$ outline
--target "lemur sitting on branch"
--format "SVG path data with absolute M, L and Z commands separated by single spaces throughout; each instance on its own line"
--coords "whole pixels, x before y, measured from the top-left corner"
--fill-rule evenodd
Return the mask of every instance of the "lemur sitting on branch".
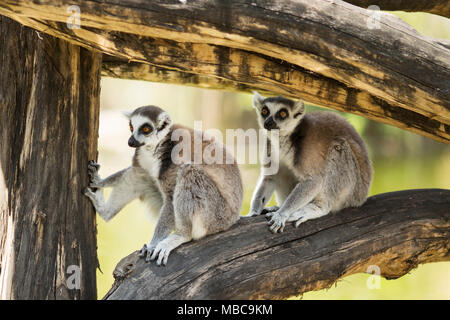
M 281 97 L 264 98 L 256 91 L 253 98 L 253 106 L 256 110 L 260 126 L 268 131 L 273 130 L 279 130 L 279 150 L 272 149 L 271 152 L 279 152 L 278 157 L 270 156 L 279 161 L 279 169 L 277 173 L 266 174 L 266 167 L 262 166 L 259 181 L 252 198 L 250 216 L 267 213 L 270 229 L 274 233 L 283 231 L 286 222 L 294 221 L 296 227 L 307 220 L 314 219 L 343 208 L 360 206 L 365 202 L 370 188 L 372 177 L 372 167 L 366 147 L 362 139 L 353 127 L 343 118 L 332 112 L 315 112 L 305 114 L 305 109 L 302 101 L 294 101 Z M 263 208 L 270 199 L 275 189 L 279 206 Z
M 158 107 L 146 106 L 134 110 L 129 116 L 131 135 L 128 145 L 136 149 L 131 166 L 104 179 L 98 175 L 99 165 L 91 161 L 88 167 L 90 178 L 90 186 L 83 191 L 91 200 L 96 210 L 105 221 L 111 220 L 127 203 L 138 197 L 148 204 L 153 211 L 159 211 L 159 216 L 153 237 L 148 245 L 144 245 L 139 254 L 148 261 L 156 259 L 158 265 L 166 265 L 171 250 L 186 242 L 227 229 L 238 220 L 242 203 L 243 191 L 240 173 L 234 158 L 220 142 L 206 138 L 201 131 L 197 131 L 174 124 L 168 113 Z M 185 150 L 195 150 L 195 146 L 186 149 L 180 148 L 183 143 L 189 147 L 193 145 L 196 138 L 202 139 L 200 149 L 201 157 L 198 164 L 195 160 L 196 154 Z M 113 187 L 112 193 L 107 202 L 105 202 L 102 188 Z M 178 132 L 182 135 L 183 140 L 177 142 L 171 137 Z M 204 152 L 206 147 L 221 154 L 217 161 L 217 154 Z

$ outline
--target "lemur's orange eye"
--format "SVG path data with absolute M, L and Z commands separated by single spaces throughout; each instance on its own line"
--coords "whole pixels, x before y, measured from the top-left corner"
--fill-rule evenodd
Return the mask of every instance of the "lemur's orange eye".
M 130 130 L 132 133 L 134 129 L 132 125 L 130 123 L 129 128 L 130 126 Z
M 264 116 L 268 115 L 269 112 L 267 108 L 263 108 L 261 112 L 262 115 Z
M 283 118 L 285 118 L 287 116 L 287 112 L 283 111 L 280 112 L 280 117 Z
M 142 129 L 143 132 L 145 133 L 149 133 L 150 132 L 150 128 L 146 126 L 145 125 Z

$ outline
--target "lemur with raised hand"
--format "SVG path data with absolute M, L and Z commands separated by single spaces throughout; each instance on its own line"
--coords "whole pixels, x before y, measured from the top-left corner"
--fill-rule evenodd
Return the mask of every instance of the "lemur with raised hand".
M 201 238 L 207 235 L 226 230 L 239 219 L 243 193 L 240 171 L 233 157 L 221 143 L 205 136 L 202 132 L 174 124 L 168 113 L 156 106 L 145 106 L 137 109 L 128 115 L 132 134 L 128 142 L 129 146 L 136 149 L 131 166 L 104 179 L 98 175 L 99 165 L 91 161 L 88 167 L 90 183 L 84 194 L 90 198 L 96 210 L 105 221 L 112 219 L 124 206 L 135 198 L 139 198 L 148 204 L 152 212 L 159 212 L 156 227 L 151 241 L 141 249 L 140 255 L 148 261 L 157 259 L 157 265 L 166 265 L 170 252 L 183 243 Z M 195 153 L 194 139 L 201 139 L 200 162 Z M 107 202 L 105 202 L 102 188 L 113 187 L 112 192 Z M 182 133 L 178 137 L 178 143 L 172 136 L 177 131 Z M 180 148 L 180 143 L 193 148 Z M 178 155 L 175 151 L 180 153 L 174 162 L 173 157 Z M 210 152 L 204 152 L 207 147 Z
M 256 109 L 259 125 L 266 130 L 279 130 L 279 150 L 271 150 L 278 153 L 279 169 L 277 173 L 267 174 L 263 165 L 260 176 L 252 198 L 249 216 L 264 214 L 270 219 L 268 223 L 272 232 L 282 232 L 287 222 L 295 222 L 296 227 L 307 220 L 314 219 L 344 208 L 361 206 L 366 200 L 371 184 L 373 170 L 366 147 L 361 137 L 351 125 L 342 117 L 332 112 L 317 112 L 305 113 L 305 108 L 302 101 L 295 101 L 282 97 L 273 97 L 265 98 L 255 91 L 252 105 Z M 264 208 L 275 190 L 278 206 Z

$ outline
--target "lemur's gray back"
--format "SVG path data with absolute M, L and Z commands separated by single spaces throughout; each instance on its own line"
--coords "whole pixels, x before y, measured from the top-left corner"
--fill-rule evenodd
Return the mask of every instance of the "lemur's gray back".
M 346 182 L 353 186 L 353 196 L 349 197 L 347 205 L 343 206 L 360 206 L 365 200 L 370 188 L 373 172 L 371 163 L 367 149 L 363 141 L 360 136 L 352 126 L 348 123 L 346 119 L 334 113 L 328 112 L 314 112 L 305 114 L 289 139 L 294 149 L 294 163 L 298 165 L 300 171 L 311 174 L 322 174 L 330 176 L 326 179 L 327 183 L 338 184 L 335 186 L 329 186 L 330 189 L 338 189 L 342 187 L 343 182 L 342 177 L 347 176 L 349 180 Z

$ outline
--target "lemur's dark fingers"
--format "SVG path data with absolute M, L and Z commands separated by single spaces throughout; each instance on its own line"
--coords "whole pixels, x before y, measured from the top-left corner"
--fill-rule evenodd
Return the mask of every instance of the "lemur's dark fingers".
M 170 253 L 169 251 L 168 253 L 166 253 L 162 262 L 162 263 L 165 267 L 167 265 L 168 257 Z
M 152 261 L 156 259 L 159 256 L 159 252 L 160 254 L 162 248 L 159 246 L 158 246 L 153 250 L 153 254 L 152 252 L 150 259 Z M 147 257 L 148 259 L 149 254 Z
M 282 218 L 277 215 L 276 215 L 272 217 L 272 218 L 268 223 L 270 231 L 274 233 L 281 232 L 279 233 L 283 232 L 285 224 L 285 222 Z
M 278 229 L 279 229 L 279 225 L 274 223 L 275 224 L 271 224 L 273 225 L 269 228 L 272 233 L 277 233 Z
M 141 249 L 140 249 L 139 253 L 139 257 L 141 257 L 141 258 L 146 256 L 147 250 L 147 246 L 145 243 Z
M 100 165 L 93 160 L 90 160 L 88 164 L 88 170 L 96 170 L 96 171 L 100 169 Z
M 147 251 L 145 258 L 145 261 L 146 263 L 151 261 L 151 252 Z
M 161 266 L 163 262 L 163 260 L 166 254 L 166 249 L 162 249 L 159 254 L 156 263 L 159 266 Z

